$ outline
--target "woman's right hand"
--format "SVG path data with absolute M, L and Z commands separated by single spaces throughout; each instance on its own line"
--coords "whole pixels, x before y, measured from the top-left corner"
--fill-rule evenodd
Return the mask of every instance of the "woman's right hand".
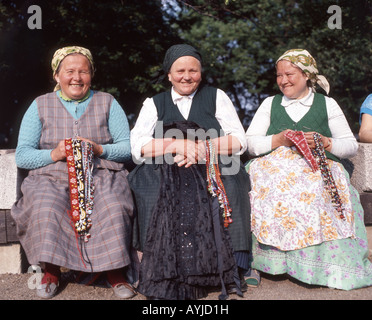
M 294 143 L 284 135 L 287 133 L 293 130 L 287 129 L 277 134 L 273 135 L 272 140 L 272 149 L 274 149 L 281 146 L 287 146 L 289 147 L 294 145 Z
M 65 140 L 61 140 L 58 144 L 56 148 L 51 151 L 51 157 L 54 162 L 59 161 L 65 160 L 66 158 L 65 144 Z

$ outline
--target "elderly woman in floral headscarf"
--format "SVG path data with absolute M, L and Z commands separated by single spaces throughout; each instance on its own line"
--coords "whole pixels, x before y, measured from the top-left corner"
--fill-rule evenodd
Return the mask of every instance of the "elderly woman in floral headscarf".
M 94 65 L 92 56 L 89 50 L 81 47 L 74 46 L 62 48 L 56 51 L 52 60 L 53 77 L 57 83 L 55 91 L 38 97 L 32 103 L 25 114 L 21 124 L 16 152 L 16 165 L 29 171 L 22 184 L 22 195 L 12 208 L 11 213 L 17 225 L 18 236 L 26 253 L 29 263 L 34 265 L 41 264 L 44 270 L 44 276 L 37 290 L 38 297 L 51 298 L 56 294 L 60 279 L 60 266 L 73 270 L 98 274 L 106 273 L 108 282 L 114 289 L 115 294 L 123 298 L 129 298 L 135 294 L 125 278 L 125 270 L 131 263 L 131 251 L 130 246 L 133 212 L 133 202 L 126 177 L 127 173 L 124 163 L 130 156 L 130 133 L 127 118 L 122 108 L 110 94 L 91 90 L 91 83 L 94 73 Z
M 368 247 L 362 209 L 357 191 L 350 183 L 348 175 L 339 159 L 351 157 L 356 154 L 358 146 L 356 140 L 340 107 L 332 98 L 315 92 L 316 83 L 328 94 L 330 86 L 324 76 L 319 75 L 315 60 L 308 51 L 300 49 L 286 51 L 276 62 L 277 83 L 282 94 L 268 97 L 258 109 L 246 134 L 250 153 L 257 157 L 246 166 L 253 186 L 250 195 L 252 211 L 253 257 L 252 268 L 272 274 L 288 274 L 305 283 L 327 286 L 347 290 L 372 285 L 372 266 L 368 259 Z

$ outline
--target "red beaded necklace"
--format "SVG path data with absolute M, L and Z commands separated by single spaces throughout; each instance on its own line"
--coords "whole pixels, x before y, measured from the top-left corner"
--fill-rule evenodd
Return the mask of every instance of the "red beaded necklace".
M 319 133 L 313 133 L 316 148 L 312 152 L 317 161 L 320 168 L 322 177 L 326 187 L 331 197 L 331 200 L 333 205 L 339 213 L 339 217 L 343 220 L 345 220 L 345 217 L 343 213 L 343 208 L 341 200 L 332 174 L 330 169 L 328 165 L 327 159 L 321 137 Z
M 208 189 L 209 193 L 213 196 L 217 196 L 220 206 L 223 210 L 224 226 L 227 227 L 233 222 L 231 215 L 232 210 L 230 207 L 226 192 L 222 181 L 220 176 L 220 172 L 218 163 L 218 159 L 213 142 L 209 140 L 205 140 L 206 158 L 206 163 L 207 175 Z
M 83 237 L 84 241 L 88 242 L 90 235 L 89 230 L 92 226 L 92 222 L 90 216 L 93 209 L 94 188 L 92 172 L 93 168 L 93 148 L 90 143 L 77 139 L 66 139 L 65 142 L 66 158 L 69 178 L 70 200 L 71 207 L 70 214 L 76 233 Z

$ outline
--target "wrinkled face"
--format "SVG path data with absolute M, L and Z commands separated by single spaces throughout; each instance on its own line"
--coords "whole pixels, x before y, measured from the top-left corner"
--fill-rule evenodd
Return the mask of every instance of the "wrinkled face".
M 66 97 L 74 100 L 78 100 L 83 98 L 87 93 L 90 87 L 91 83 L 91 72 L 90 63 L 88 59 L 83 55 L 79 54 L 73 54 L 65 57 L 62 61 L 60 65 L 58 73 L 55 75 L 55 79 L 60 85 L 62 93 Z
M 172 65 L 170 70 L 168 74 L 168 79 L 172 84 L 176 92 L 177 92 L 181 95 L 189 95 L 193 93 L 198 87 L 201 81 L 201 64 L 199 60 L 191 56 L 184 56 L 177 59 Z
M 277 63 L 276 71 L 277 75 L 277 83 L 281 91 L 287 98 L 294 99 L 300 99 L 304 97 L 308 94 L 309 90 L 307 83 L 308 77 L 301 69 L 297 67 L 289 61 L 285 60 L 282 60 Z

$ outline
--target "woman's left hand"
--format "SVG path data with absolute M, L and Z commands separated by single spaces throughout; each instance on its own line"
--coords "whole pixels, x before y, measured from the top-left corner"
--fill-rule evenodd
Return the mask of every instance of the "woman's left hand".
M 304 135 L 306 140 L 308 144 L 311 149 L 315 149 L 315 143 L 313 135 L 316 132 L 304 132 Z M 329 150 L 331 146 L 332 141 L 331 138 L 326 137 L 320 134 L 323 145 L 325 149 Z
M 91 143 L 93 147 L 93 152 L 96 157 L 98 157 L 103 153 L 103 149 L 102 145 L 96 143 L 88 139 L 80 137 L 77 137 L 78 139 Z

